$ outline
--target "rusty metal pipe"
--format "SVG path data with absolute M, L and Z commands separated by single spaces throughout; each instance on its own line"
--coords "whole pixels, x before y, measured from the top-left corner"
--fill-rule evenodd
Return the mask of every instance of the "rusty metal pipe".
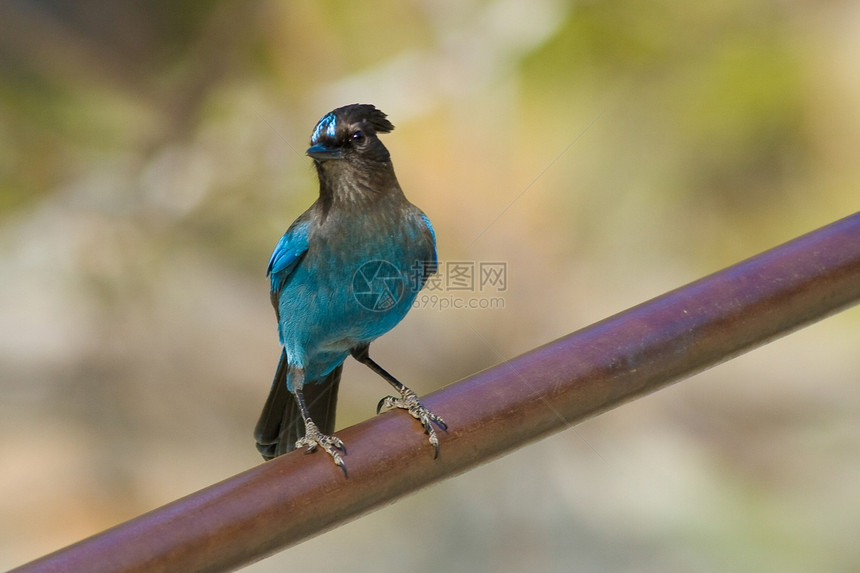
M 752 258 L 462 380 L 425 397 L 425 404 L 449 423 L 449 431 L 441 434 L 441 456 L 435 461 L 419 427 L 404 411 L 389 412 L 337 433 L 349 447 L 347 480 L 327 455 L 292 452 L 16 569 L 20 572 L 154 572 L 225 571 L 242 566 L 315 535 L 438 480 L 457 474 L 499 455 L 720 362 L 855 303 L 860 299 L 860 212 Z

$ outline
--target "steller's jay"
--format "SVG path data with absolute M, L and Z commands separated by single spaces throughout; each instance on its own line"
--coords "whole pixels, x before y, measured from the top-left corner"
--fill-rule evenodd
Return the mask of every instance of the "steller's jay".
M 313 131 L 307 154 L 313 159 L 320 183 L 319 198 L 291 225 L 274 249 L 268 268 L 282 351 L 270 393 L 254 432 L 258 451 L 268 460 L 302 446 L 310 452 L 319 447 L 331 455 L 335 463 L 345 471 L 343 441 L 331 435 L 334 428 L 336 397 L 343 364 L 349 354 L 379 374 L 395 388 L 400 397 L 386 396 L 377 407 L 402 407 L 422 423 L 437 456 L 439 445 L 433 423 L 445 430 L 447 424 L 420 403 L 415 393 L 394 378 L 369 357 L 368 345 L 403 319 L 429 275 L 436 271 L 435 235 L 428 217 L 406 199 L 397 181 L 389 153 L 377 136 L 395 128 L 385 114 L 371 105 L 353 104 L 333 110 L 322 118 Z

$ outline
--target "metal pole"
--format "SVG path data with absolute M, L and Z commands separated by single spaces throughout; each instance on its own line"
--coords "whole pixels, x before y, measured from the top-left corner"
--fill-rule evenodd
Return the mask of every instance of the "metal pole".
M 855 303 L 860 299 L 860 212 L 752 258 L 462 380 L 425 397 L 424 403 L 448 422 L 449 430 L 440 434 L 441 457 L 434 461 L 420 427 L 404 411 L 389 412 L 337 433 L 349 447 L 347 479 L 327 455 L 292 452 L 21 567 L 17 572 L 158 572 L 225 571 L 245 565 L 315 535 L 445 477 L 457 474 L 499 455 L 720 362 Z

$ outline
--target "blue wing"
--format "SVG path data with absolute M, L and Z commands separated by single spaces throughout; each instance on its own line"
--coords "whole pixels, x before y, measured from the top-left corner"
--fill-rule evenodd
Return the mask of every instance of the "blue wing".
M 437 273 L 437 261 L 436 238 L 434 229 L 430 220 L 424 213 L 419 211 L 420 212 L 420 216 L 425 226 L 426 237 L 428 238 L 431 245 L 432 251 L 431 257 L 427 260 L 423 262 L 423 271 L 420 277 L 419 291 L 425 285 L 430 275 Z
M 430 238 L 433 245 L 434 251 L 434 256 L 435 254 L 436 238 L 434 229 L 431 222 L 427 216 L 427 215 L 422 212 L 420 215 L 426 227 L 429 232 Z
M 308 221 L 297 220 L 285 233 L 276 246 L 269 262 L 267 273 L 271 281 L 272 304 L 277 308 L 277 296 L 283 286 L 296 267 L 308 248 L 308 231 L 310 226 Z

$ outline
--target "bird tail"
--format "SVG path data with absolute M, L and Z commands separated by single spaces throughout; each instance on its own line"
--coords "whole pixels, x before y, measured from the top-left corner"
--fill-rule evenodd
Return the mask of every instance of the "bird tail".
M 270 392 L 254 432 L 258 450 L 265 460 L 269 460 L 295 449 L 295 442 L 305 434 L 304 420 L 299 407 L 294 397 L 287 388 L 286 379 L 289 368 L 285 351 L 282 351 Z M 337 395 L 343 365 L 337 367 L 323 379 L 306 381 L 302 388 L 306 403 L 311 417 L 323 434 L 331 434 L 334 430 Z

